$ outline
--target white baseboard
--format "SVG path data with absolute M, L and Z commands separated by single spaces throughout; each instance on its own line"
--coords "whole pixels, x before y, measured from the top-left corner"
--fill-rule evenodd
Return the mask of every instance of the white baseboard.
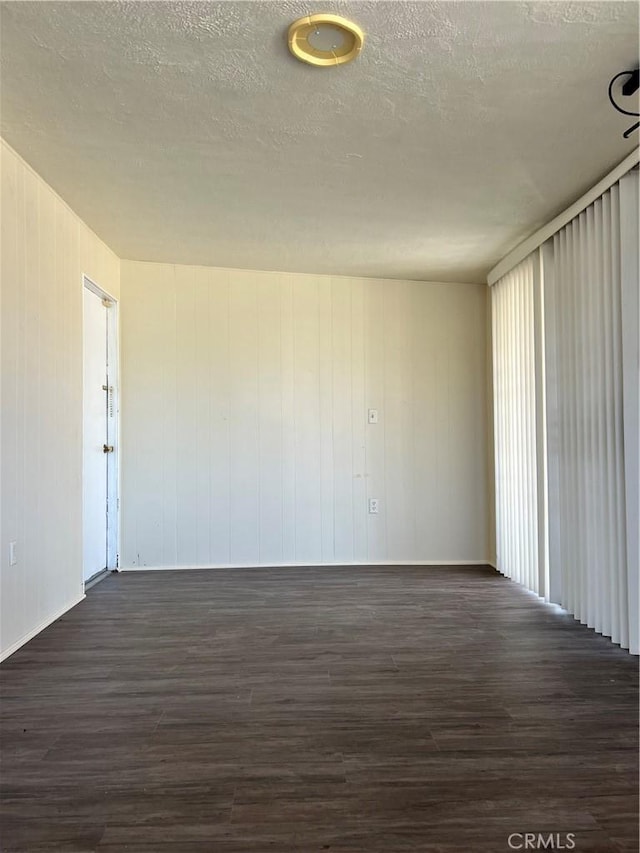
M 83 593 L 80 597 L 66 605 L 58 611 L 48 617 L 37 626 L 26 634 L 19 640 L 0 653 L 0 661 L 3 661 L 15 652 L 42 631 L 82 601 L 87 596 Z
M 205 565 L 142 566 L 121 566 L 119 572 L 162 571 L 218 570 L 227 569 L 240 569 L 303 568 L 307 567 L 322 568 L 378 567 L 393 566 L 437 567 L 456 566 L 487 566 L 492 565 L 486 560 L 455 560 L 435 561 L 431 560 L 413 561 L 390 561 L 314 562 L 300 562 L 265 564 L 246 563 Z

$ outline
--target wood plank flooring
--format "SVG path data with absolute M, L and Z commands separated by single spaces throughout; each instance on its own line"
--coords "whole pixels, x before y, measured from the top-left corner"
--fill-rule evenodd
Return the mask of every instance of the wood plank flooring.
M 351 567 L 115 574 L 91 590 L 86 600 L 1 665 L 1 850 L 100 853 L 308 853 L 312 851 L 468 853 L 508 853 L 511 833 L 554 833 L 555 849 L 572 849 L 565 833 L 573 833 L 576 852 L 607 853 L 638 851 L 638 661 L 567 616 L 554 611 L 493 570 L 478 568 Z

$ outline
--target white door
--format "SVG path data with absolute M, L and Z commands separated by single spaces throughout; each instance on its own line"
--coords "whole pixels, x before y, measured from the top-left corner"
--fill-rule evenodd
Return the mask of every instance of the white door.
M 108 492 L 110 447 L 108 422 L 110 401 L 108 361 L 109 302 L 85 287 L 84 292 L 84 441 L 83 576 L 85 582 L 108 567 Z

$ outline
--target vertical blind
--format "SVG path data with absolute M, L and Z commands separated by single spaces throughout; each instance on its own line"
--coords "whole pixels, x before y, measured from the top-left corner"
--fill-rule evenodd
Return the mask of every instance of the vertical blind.
M 496 486 L 496 539 L 497 567 L 499 571 L 536 592 L 541 593 L 539 582 L 538 503 L 536 415 L 535 304 L 535 258 L 530 256 L 497 282 L 491 290 L 494 394 L 494 419 Z
M 637 654 L 640 650 L 638 635 L 638 590 L 640 372 L 638 360 L 638 171 L 626 175 L 518 266 L 501 278 L 492 288 L 497 550 L 498 570 L 566 609 L 583 623 Z
M 627 569 L 629 632 L 629 650 L 640 655 L 640 302 L 640 172 L 634 170 L 620 179 L 621 245 L 622 356 L 623 372 L 623 417 L 627 538 Z
M 548 320 L 547 335 L 554 334 L 553 356 L 546 351 L 546 374 L 556 388 L 555 398 L 549 397 L 548 416 L 554 425 L 548 441 L 549 466 L 555 468 L 557 487 L 549 493 L 549 511 L 561 531 L 549 553 L 549 575 L 557 579 L 558 602 L 583 623 L 628 648 L 626 524 L 622 408 L 622 365 L 619 186 L 615 185 L 553 237 L 553 267 L 545 272 L 545 303 Z

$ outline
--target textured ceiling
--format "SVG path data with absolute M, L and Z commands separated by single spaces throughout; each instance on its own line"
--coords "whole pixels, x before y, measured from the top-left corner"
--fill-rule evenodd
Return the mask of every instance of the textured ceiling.
M 610 108 L 606 93 L 609 78 L 638 60 L 638 5 L 634 2 L 132 2 L 2 2 L 1 113 L 3 136 L 122 258 L 247 268 L 422 279 L 479 281 L 507 251 L 582 193 L 628 154 L 636 141 L 621 138 L 630 121 Z M 354 64 L 317 70 L 288 55 L 285 35 L 292 19 L 318 11 L 338 12 L 355 20 L 366 32 L 365 50 Z

